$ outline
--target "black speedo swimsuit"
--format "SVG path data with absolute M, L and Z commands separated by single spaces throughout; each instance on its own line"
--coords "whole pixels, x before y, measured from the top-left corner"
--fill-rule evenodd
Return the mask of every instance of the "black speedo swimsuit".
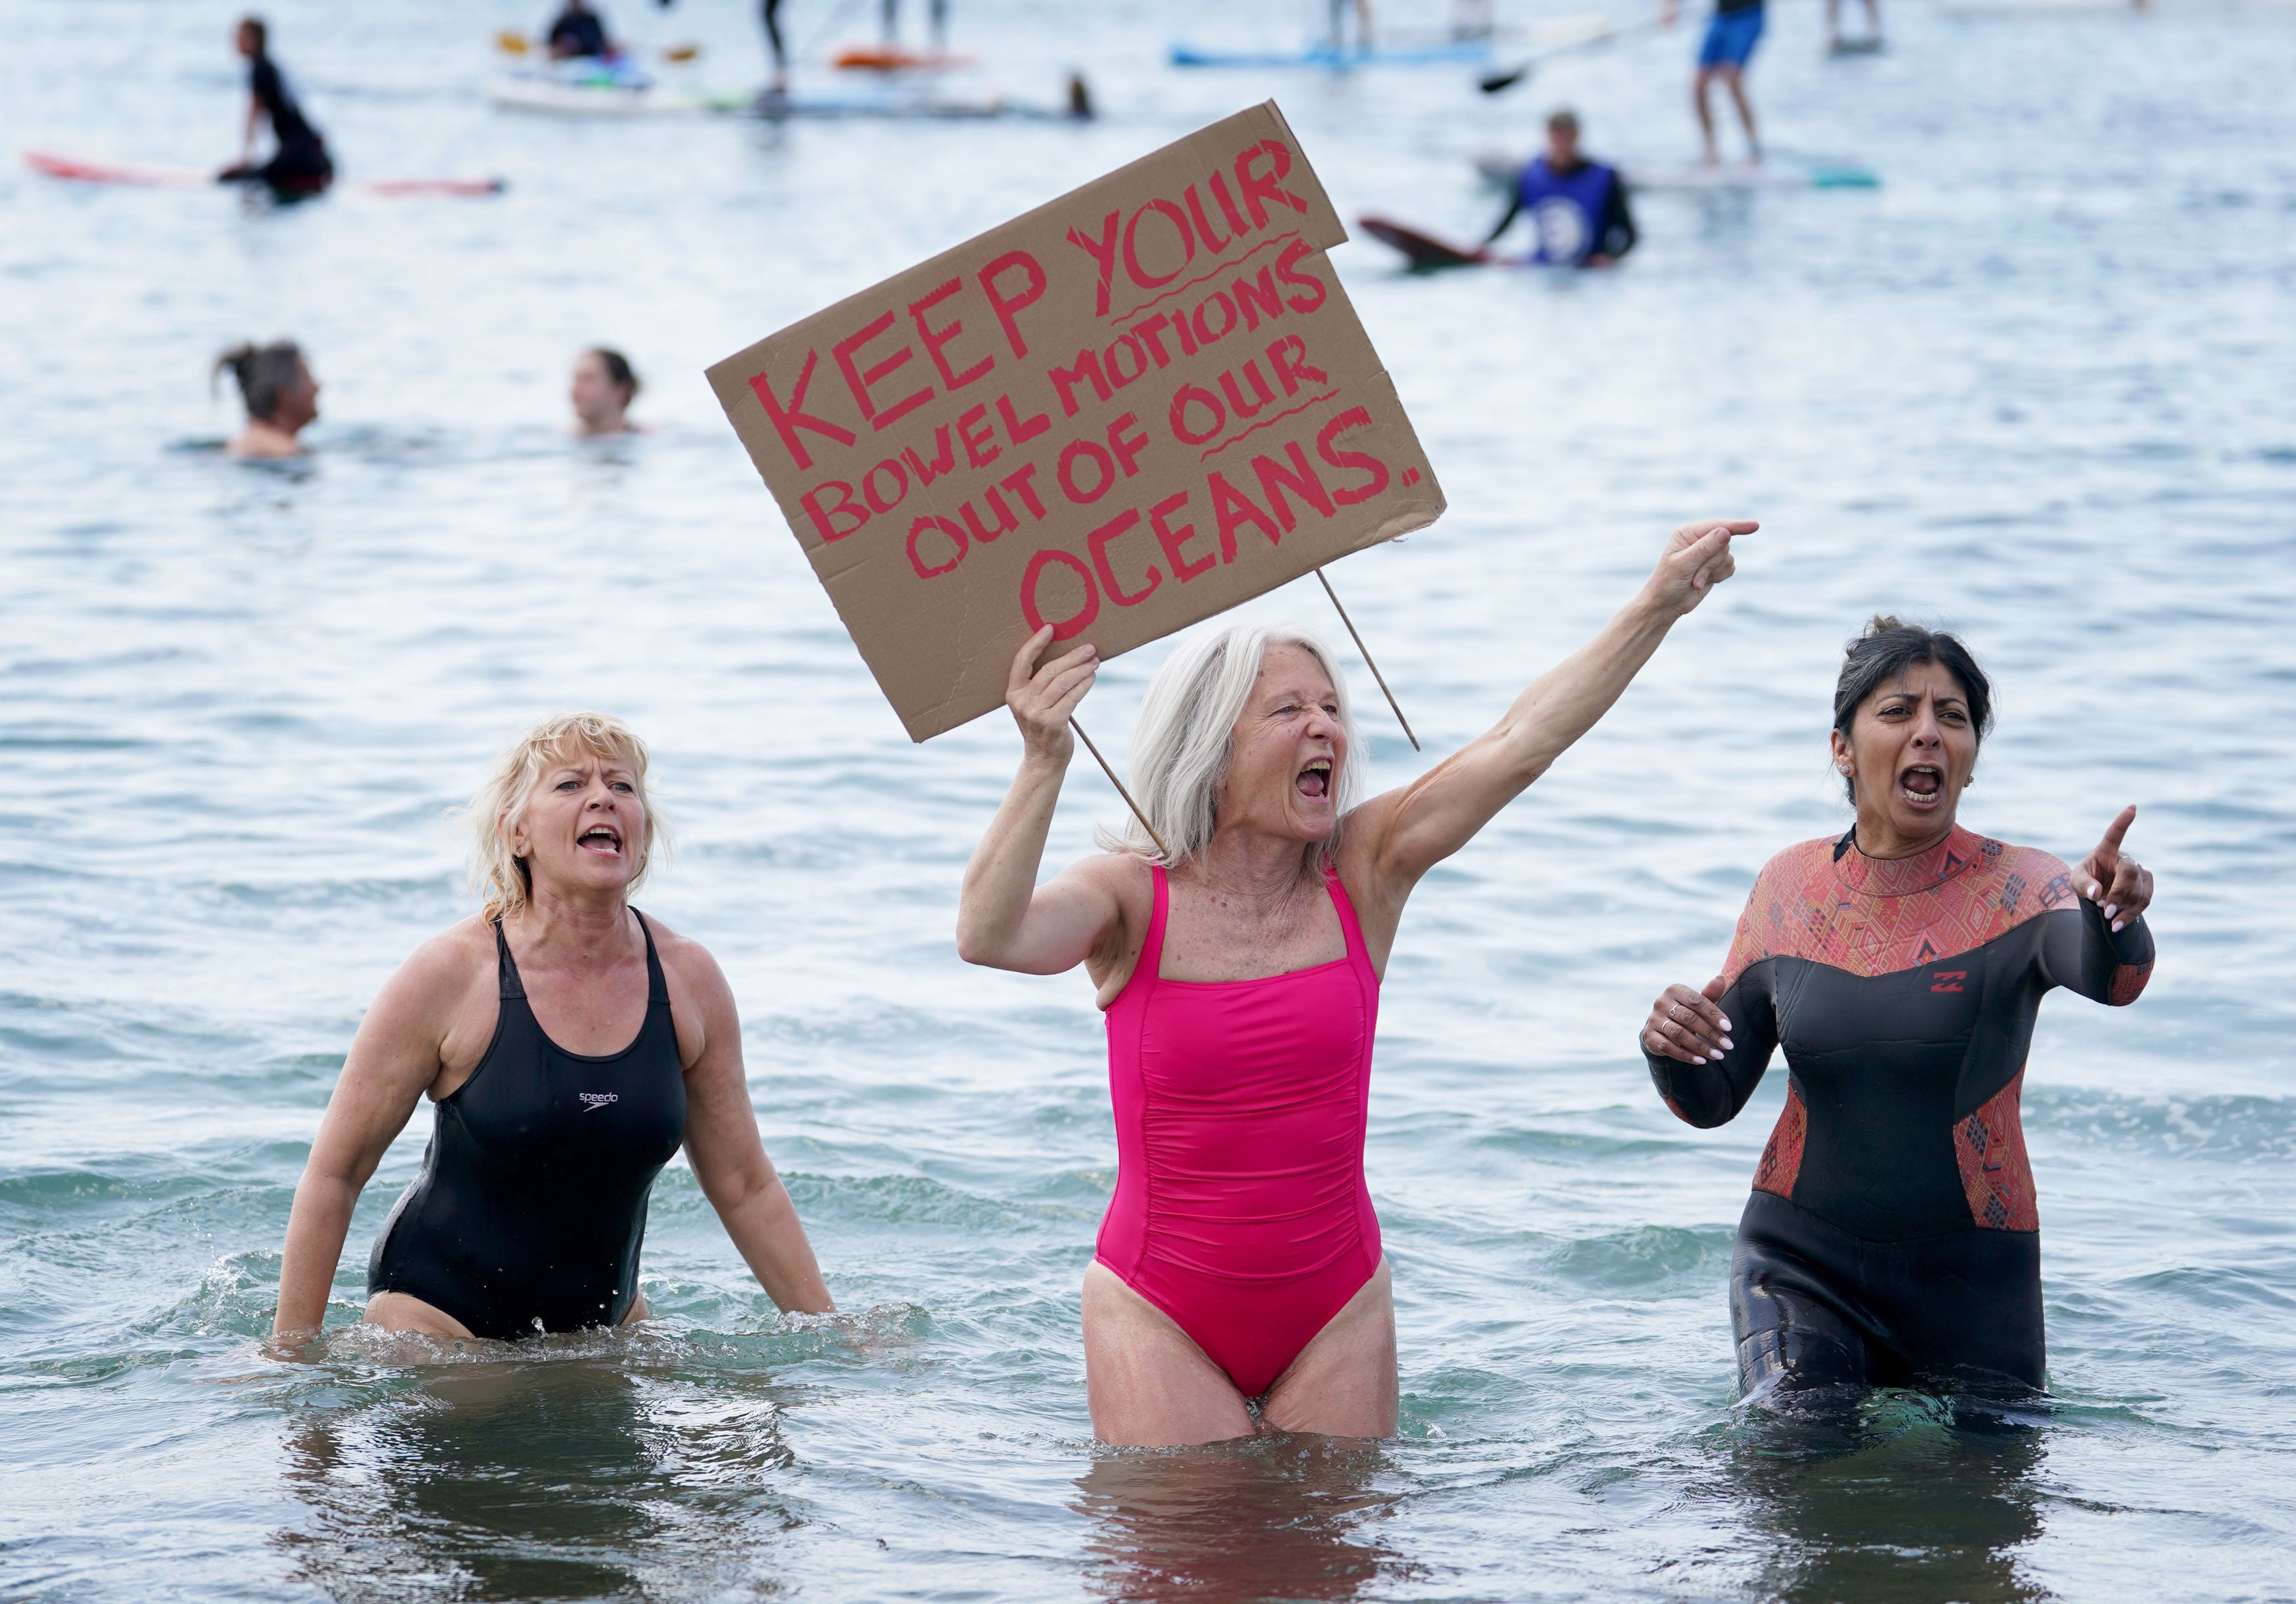
M 395 1207 L 370 1256 L 368 1291 L 407 1293 L 455 1317 L 478 1337 L 503 1339 L 619 1324 L 635 1298 L 650 1185 L 683 1142 L 688 1101 L 666 984 L 649 925 L 638 915 L 646 945 L 649 992 L 644 1022 L 627 1048 L 597 1058 L 567 1052 L 551 1041 L 537 1022 L 498 921 L 499 1013 L 494 1038 L 472 1076 L 435 1106 L 434 1129 L 419 1175 Z
M 1939 847 L 1908 860 L 1868 859 L 1849 837 L 1802 843 L 1778 855 L 1761 871 L 1726 960 L 1722 1007 L 1734 1046 L 1718 1065 L 1645 1055 L 1660 1095 L 1682 1119 L 1703 1128 L 1725 1124 L 1743 1108 L 1780 1043 L 1791 1074 L 1788 1101 L 1758 1167 L 1734 1251 L 1730 1289 L 1742 1392 L 1752 1398 L 1787 1389 L 1926 1384 L 1979 1390 L 2044 1387 L 2045 1355 L 2036 1202 L 2018 1112 L 2022 1074 L 2041 996 L 2059 985 L 2116 1007 L 2136 1000 L 2151 973 L 2154 945 L 2141 919 L 2116 935 L 2055 857 L 1956 831 Z

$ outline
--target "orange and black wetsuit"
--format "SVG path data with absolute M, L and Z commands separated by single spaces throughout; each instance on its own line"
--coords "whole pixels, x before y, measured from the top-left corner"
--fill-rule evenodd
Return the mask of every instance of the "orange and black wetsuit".
M 1784 1390 L 1925 1383 L 1979 1390 L 2046 1385 L 2036 1200 L 2018 1113 L 2023 1068 L 2041 996 L 2058 985 L 2117 1007 L 2141 994 L 2153 964 L 2153 942 L 2141 918 L 2115 934 L 2056 857 L 1956 830 L 1940 846 L 1909 859 L 1869 859 L 1849 836 L 1802 843 L 1777 855 L 1760 873 L 1728 953 L 1721 1005 L 1734 1044 L 1722 1061 L 1695 1065 L 1645 1053 L 1659 1091 L 1675 1114 L 1701 1128 L 1722 1125 L 1740 1112 L 1782 1043 L 1791 1076 L 1787 1103 L 1756 1172 L 1732 1262 L 1731 1296 L 1742 1389 L 1750 1399 Z

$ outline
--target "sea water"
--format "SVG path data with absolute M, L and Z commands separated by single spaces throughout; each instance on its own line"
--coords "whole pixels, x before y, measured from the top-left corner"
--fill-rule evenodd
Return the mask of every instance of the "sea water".
M 2296 20 L 2286 9 L 1967 17 L 1893 4 L 1886 54 L 1827 61 L 1814 8 L 1779 4 L 1752 78 L 1774 149 L 1871 164 L 1876 191 L 1644 195 L 1641 249 L 1616 273 L 1405 274 L 1367 239 L 1333 256 L 1450 498 L 1441 523 L 1332 571 L 1428 750 L 1406 744 L 1349 651 L 1374 780 L 1399 784 L 1479 731 L 1630 594 L 1672 525 L 1709 513 L 1759 517 L 1733 581 L 1683 625 L 1606 721 L 1415 894 L 1386 978 L 1366 1165 L 1395 1270 L 1403 1426 L 1375 1446 L 1287 1437 L 1160 1454 L 1096 1449 L 1085 1408 L 1077 1289 L 1114 1175 L 1102 1037 L 1086 983 L 967 970 L 951 940 L 958 876 L 1019 749 L 1001 715 L 913 748 L 882 701 L 700 376 L 708 362 L 1210 119 L 1275 94 L 1338 205 L 1472 238 L 1496 216 L 1469 161 L 1571 103 L 1597 155 L 1658 167 L 1695 153 L 1685 86 L 1696 23 L 1543 66 L 1526 86 L 1486 98 L 1468 70 L 1177 74 L 1165 44 L 1292 44 L 1307 8 L 960 4 L 955 37 L 1014 97 L 1049 102 L 1081 68 L 1105 112 L 1095 125 L 561 121 L 486 107 L 491 30 L 542 23 L 539 7 L 281 0 L 273 37 L 347 177 L 501 174 L 499 200 L 250 204 L 233 193 L 78 187 L 0 173 L 0 1594 L 11 1599 L 2262 1600 L 2296 1598 L 2296 1100 L 2289 1093 L 2296 567 Z M 1634 1039 L 1657 990 L 1714 974 L 1754 871 L 1779 847 L 1844 827 L 1824 746 L 1840 644 L 1878 610 L 1960 628 L 1997 677 L 1999 719 L 1962 814 L 1977 830 L 2077 859 L 2124 803 L 2157 884 L 2158 974 L 2132 1010 L 2048 1001 L 2025 1093 L 2043 1226 L 2050 1397 L 2006 1412 L 1890 1393 L 1832 1428 L 1784 1428 L 1736 1408 L 1724 1281 L 1735 1219 L 1784 1077 L 1719 1131 L 1679 1125 L 1654 1097 Z M 642 1330 L 436 1356 L 355 1330 L 368 1247 L 428 1133 L 420 1110 L 361 1198 L 316 1358 L 265 1356 L 291 1191 L 361 1012 L 414 945 L 470 911 L 452 808 L 525 721 L 573 706 L 619 712 L 651 741 L 677 849 L 640 904 L 715 952 L 741 1004 L 753 1101 L 843 1313 L 777 1316 L 678 1162 L 654 1189 Z M 243 104 L 224 5 L 4 0 L 0 145 L 207 164 L 233 155 Z M 307 461 L 240 466 L 213 448 L 238 421 L 204 368 L 230 341 L 298 337 L 325 387 Z M 764 72 L 749 8 L 619 4 L 609 21 L 650 45 L 700 38 L 699 79 L 738 90 Z M 563 437 L 565 370 L 591 342 L 631 354 L 649 433 L 600 444 Z M 1119 751 L 1160 645 L 1110 664 L 1081 718 Z M 1077 857 L 1119 805 L 1079 761 L 1048 860 Z M 871 17 L 823 3 L 787 19 L 808 59 Z M 1298 585 L 1251 607 L 1344 637 L 1319 590 Z M 1434 27 L 1439 8 L 1395 0 L 1384 22 Z

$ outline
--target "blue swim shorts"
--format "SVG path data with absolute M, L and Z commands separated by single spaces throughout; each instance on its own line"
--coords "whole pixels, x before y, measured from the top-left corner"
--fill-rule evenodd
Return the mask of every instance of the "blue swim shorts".
M 1743 68 L 1754 51 L 1764 29 L 1766 8 L 1756 6 L 1716 14 L 1710 24 L 1698 57 L 1699 66 Z

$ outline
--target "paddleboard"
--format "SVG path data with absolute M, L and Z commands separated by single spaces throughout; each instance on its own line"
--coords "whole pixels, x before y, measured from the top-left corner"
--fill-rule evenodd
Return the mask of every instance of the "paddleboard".
M 1685 163 L 1632 166 L 1620 169 L 1629 189 L 1663 192 L 1726 191 L 1762 189 L 1868 189 L 1880 186 L 1879 175 L 1853 159 L 1775 156 L 1760 164 L 1728 163 L 1715 165 Z M 1477 172 L 1486 184 L 1504 192 L 1513 191 L 1524 160 L 1500 151 L 1483 151 L 1472 159 Z
M 486 81 L 485 96 L 491 104 L 502 109 L 568 116 L 622 118 L 705 115 L 741 110 L 747 102 L 740 97 L 714 97 L 693 89 L 656 85 L 633 86 L 607 81 L 573 82 L 544 74 L 514 72 L 494 75 Z
M 1403 253 L 1412 269 L 1423 270 L 1497 264 L 1505 260 L 1484 248 L 1455 245 L 1395 221 L 1374 216 L 1363 216 L 1357 221 L 1365 233 Z
M 175 189 L 220 189 L 213 172 L 197 168 L 102 161 L 45 151 L 25 151 L 22 157 L 29 168 L 50 177 L 73 182 Z M 499 193 L 505 186 L 500 178 L 470 179 L 430 178 L 359 181 L 346 186 L 358 192 L 390 198 L 404 198 L 430 195 L 469 197 Z
M 1175 43 L 1168 48 L 1171 66 L 1185 68 L 1300 68 L 1346 69 L 1384 67 L 1422 67 L 1478 63 L 1488 60 L 1491 47 L 1487 40 L 1472 39 L 1415 46 L 1367 48 L 1316 45 L 1294 51 L 1225 51 Z
M 833 52 L 829 60 L 832 67 L 839 70 L 890 73 L 909 71 L 933 72 L 967 69 L 974 64 L 972 57 L 939 51 L 914 51 L 895 45 L 849 45 Z
M 979 119 L 1009 117 L 1052 118 L 1062 114 L 1045 108 L 1017 104 L 995 93 L 973 96 L 950 95 L 926 90 L 890 86 L 881 89 L 864 87 L 759 94 L 745 107 L 747 114 L 768 120 L 819 119 Z

